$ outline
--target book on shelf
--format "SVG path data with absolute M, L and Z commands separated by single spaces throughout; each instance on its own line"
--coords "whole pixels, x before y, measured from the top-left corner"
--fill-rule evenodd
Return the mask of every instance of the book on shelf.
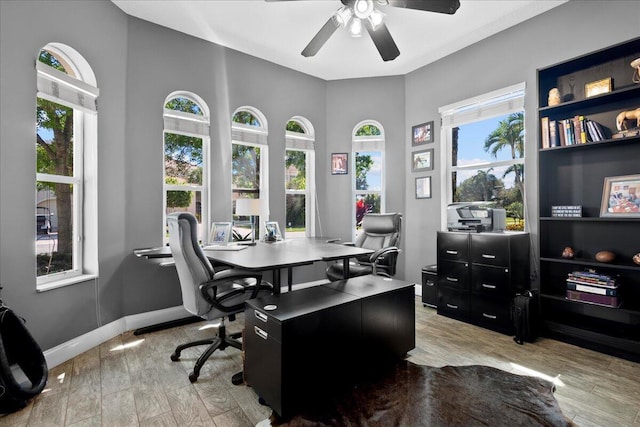
M 601 295 L 578 291 L 571 290 L 567 289 L 566 294 L 567 299 L 572 301 L 576 301 L 600 305 L 610 307 L 616 308 L 621 305 L 619 301 L 617 296 L 611 296 Z
M 555 147 L 560 146 L 560 143 L 558 139 L 557 130 L 557 124 L 555 120 L 551 120 L 550 122 L 549 120 L 549 144 L 551 147 Z
M 571 281 L 588 285 L 594 285 L 611 288 L 617 288 L 616 279 L 609 276 L 590 271 L 575 271 L 568 274 L 567 281 Z
M 542 148 L 548 148 L 550 147 L 549 134 L 549 118 L 547 117 L 541 117 Z
M 619 290 L 617 286 L 615 288 L 593 285 L 587 285 L 577 281 L 567 280 L 567 290 L 579 291 L 593 294 L 611 296 L 618 296 L 618 292 Z

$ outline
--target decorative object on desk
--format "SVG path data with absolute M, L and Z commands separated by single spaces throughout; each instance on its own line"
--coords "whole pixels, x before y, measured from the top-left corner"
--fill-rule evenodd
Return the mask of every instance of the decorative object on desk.
M 240 242 L 240 244 L 249 245 L 255 245 L 255 230 L 254 217 L 260 215 L 260 206 L 261 202 L 260 199 L 254 199 L 242 198 L 236 200 L 236 210 L 235 214 L 238 216 L 249 216 L 251 224 L 251 243 L 244 242 Z
M 274 221 L 265 221 L 265 233 L 264 242 L 274 242 L 282 240 L 282 236 L 279 228 L 279 224 Z
M 640 58 L 637 58 L 630 63 L 631 66 L 634 70 L 632 78 L 633 83 L 640 83 Z
M 211 227 L 211 231 L 208 244 L 211 245 L 219 245 L 223 246 L 227 245 L 230 241 L 231 236 L 232 222 L 214 222 Z
M 553 106 L 557 105 L 561 103 L 561 96 L 559 91 L 558 88 L 553 88 L 549 91 L 548 100 L 548 106 Z
M 635 120 L 636 128 L 640 128 L 640 108 L 636 108 L 635 110 L 622 111 L 616 118 L 616 126 L 619 131 L 625 130 L 629 130 L 627 124 L 627 120 Z
M 419 177 L 415 179 L 415 194 L 416 199 L 423 199 L 432 197 L 431 192 L 431 176 L 425 177 Z
M 552 217 L 582 217 L 582 205 L 562 205 L 558 206 L 551 206 L 551 213 Z
M 605 177 L 600 216 L 603 217 L 640 217 L 640 174 L 636 175 L 630 175 L 609 177 Z
M 595 259 L 599 262 L 605 263 L 609 263 L 613 261 L 616 257 L 615 253 L 614 253 L 610 251 L 600 251 L 595 254 Z
M 331 175 L 348 175 L 348 153 L 332 153 L 331 158 Z
M 336 420 L 340 420 L 339 425 L 377 425 L 392 426 L 461 425 L 496 424 L 505 425 L 576 426 L 563 413 L 553 394 L 555 387 L 552 382 L 534 376 L 520 375 L 491 367 L 478 365 L 433 367 L 402 360 L 388 367 L 375 370 L 353 387 L 345 387 L 329 399 L 316 401 L 312 399 L 292 417 L 284 420 L 274 412 L 267 421 L 258 426 L 285 427 L 319 425 L 336 425 Z M 496 421 L 496 413 L 500 419 Z
M 425 149 L 427 150 L 416 151 L 412 153 L 412 172 L 417 172 L 422 171 L 433 170 L 434 166 L 434 149 Z
M 569 246 L 566 246 L 561 254 L 562 258 L 569 259 L 573 259 L 575 255 L 573 248 Z
M 612 80 L 611 77 L 585 84 L 585 97 L 587 98 L 598 95 L 608 93 L 612 91 Z
M 634 255 L 632 259 L 635 264 L 640 265 L 640 252 Z
M 424 123 L 412 127 L 412 145 L 415 146 L 427 143 L 430 143 L 434 141 L 434 120 L 429 122 Z

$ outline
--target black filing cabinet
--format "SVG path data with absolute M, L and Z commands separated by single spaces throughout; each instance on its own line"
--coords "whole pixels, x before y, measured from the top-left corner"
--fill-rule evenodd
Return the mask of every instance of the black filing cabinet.
M 463 320 L 506 333 L 512 333 L 513 329 L 510 313 L 511 302 L 515 295 L 530 288 L 529 265 L 529 234 L 520 232 L 487 233 L 438 232 L 438 313 Z
M 369 275 L 310 288 L 248 300 L 245 309 L 245 328 L 243 336 L 245 381 L 275 412 L 285 417 L 314 399 L 322 399 L 333 395 L 359 373 L 365 363 L 374 363 L 378 356 L 385 357 L 390 356 L 398 358 L 415 347 L 415 284 L 398 280 Z
M 428 265 L 422 268 L 422 301 L 423 305 L 428 307 L 437 308 L 437 263 L 432 265 Z

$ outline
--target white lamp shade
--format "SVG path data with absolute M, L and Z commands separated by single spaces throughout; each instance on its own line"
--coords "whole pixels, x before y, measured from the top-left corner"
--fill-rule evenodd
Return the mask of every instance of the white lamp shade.
M 260 199 L 252 199 L 242 198 L 236 200 L 235 214 L 239 216 L 260 216 Z

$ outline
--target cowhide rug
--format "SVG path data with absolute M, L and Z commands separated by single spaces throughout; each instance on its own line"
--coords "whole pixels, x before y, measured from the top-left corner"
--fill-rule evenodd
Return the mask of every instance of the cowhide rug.
M 403 360 L 388 370 L 344 390 L 329 398 L 300 410 L 298 414 L 288 419 L 282 419 L 275 413 L 258 425 L 290 427 L 309 426 L 460 426 L 575 426 L 562 413 L 553 395 L 555 387 L 551 382 L 535 377 L 521 376 L 487 366 L 447 366 L 440 368 L 419 365 Z

